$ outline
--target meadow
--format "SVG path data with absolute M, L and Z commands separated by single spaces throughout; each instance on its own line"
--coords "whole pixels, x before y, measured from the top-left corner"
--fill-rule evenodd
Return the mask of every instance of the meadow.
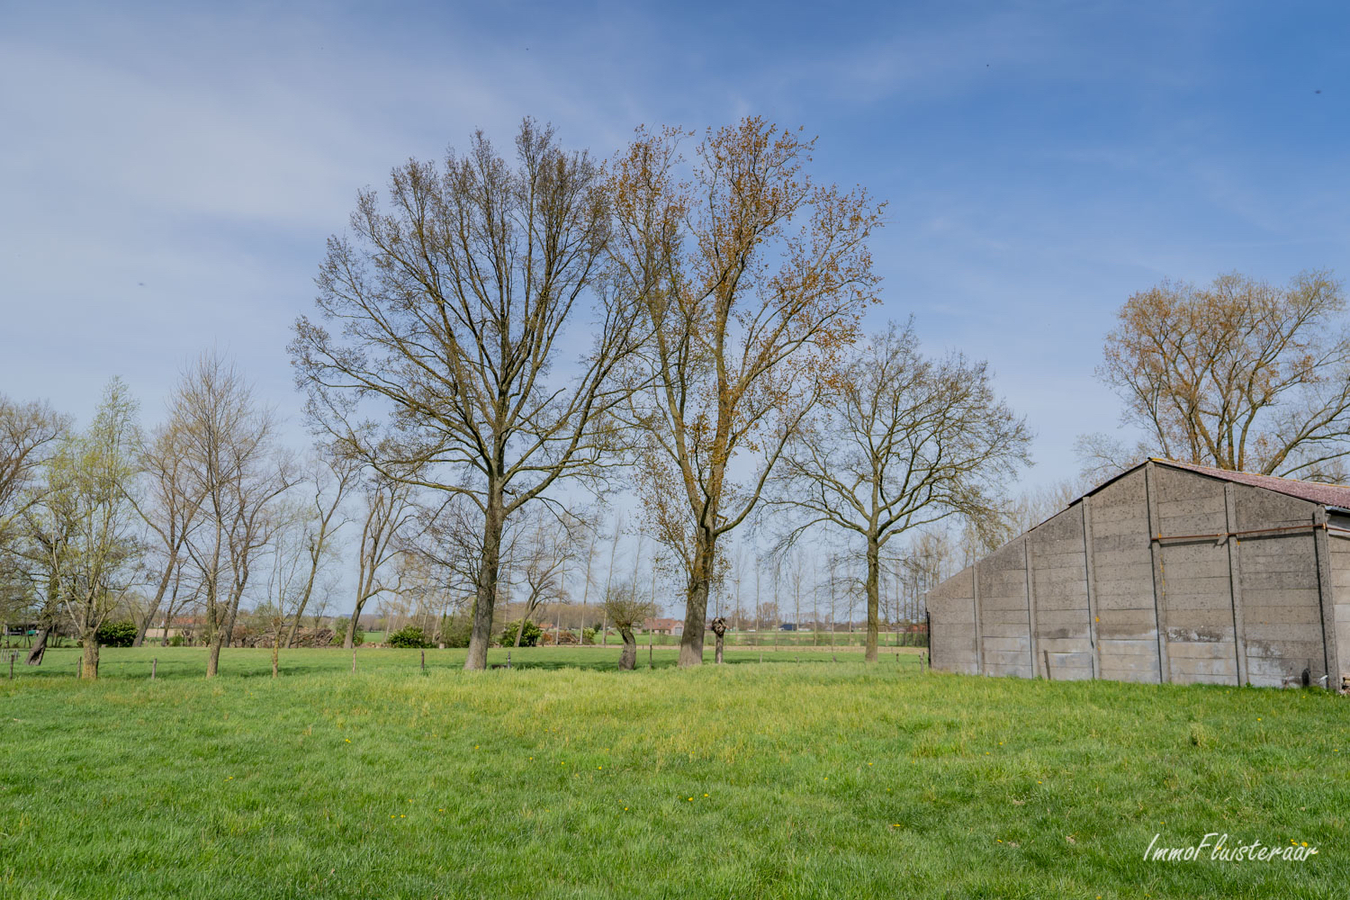
M 333 897 L 730 898 L 831 897 L 1343 897 L 1350 770 L 1346 699 L 1321 691 L 1045 682 L 924 673 L 914 653 L 889 654 L 869 668 L 857 654 L 728 652 L 728 666 L 676 671 L 674 650 L 656 648 L 654 670 L 614 672 L 618 649 L 547 648 L 513 651 L 511 668 L 464 674 L 461 651 L 428 651 L 425 675 L 418 651 L 360 650 L 355 674 L 348 653 L 326 650 L 284 652 L 281 678 L 271 679 L 269 651 L 226 650 L 219 679 L 205 681 L 203 652 L 193 649 L 105 650 L 98 683 L 76 682 L 74 650 L 53 650 L 40 670 L 17 667 L 14 681 L 0 680 L 0 897 Z M 1207 832 L 1229 833 L 1231 843 L 1310 844 L 1320 851 L 1303 862 L 1145 861 L 1150 840 L 1177 847 L 1198 843 Z

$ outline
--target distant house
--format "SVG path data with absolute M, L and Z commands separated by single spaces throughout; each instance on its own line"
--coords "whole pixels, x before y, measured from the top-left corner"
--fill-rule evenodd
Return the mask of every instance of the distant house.
M 790 632 L 794 632 L 798 630 L 798 625 L 795 623 L 784 622 L 779 627 L 779 631 Z
M 643 621 L 643 631 L 658 634 L 677 636 L 682 635 L 684 626 L 683 620 L 671 618 L 649 618 Z

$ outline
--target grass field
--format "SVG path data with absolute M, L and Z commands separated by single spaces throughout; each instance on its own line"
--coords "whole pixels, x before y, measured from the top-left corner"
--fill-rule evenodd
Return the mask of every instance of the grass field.
M 854 655 L 808 657 L 732 650 L 728 666 L 675 671 L 673 650 L 656 650 L 656 671 L 613 672 L 617 650 L 516 650 L 511 671 L 463 674 L 461 651 L 428 651 L 425 676 L 416 651 L 362 650 L 355 675 L 341 650 L 283 653 L 283 678 L 270 679 L 268 651 L 225 651 L 220 679 L 205 681 L 202 650 L 108 650 L 96 685 L 74 681 L 75 650 L 53 651 L 43 668 L 0 683 L 0 897 L 544 897 L 1025 897 L 1343 897 L 1350 877 L 1346 848 L 1350 795 L 1350 706 L 1326 692 L 1047 682 L 924 674 L 911 654 L 868 668 Z M 1145 862 L 1153 835 L 1171 847 L 1198 843 L 1207 832 L 1230 833 L 1232 843 L 1306 841 L 1320 851 L 1305 862 Z M 159 659 L 157 680 L 147 679 L 151 657 Z

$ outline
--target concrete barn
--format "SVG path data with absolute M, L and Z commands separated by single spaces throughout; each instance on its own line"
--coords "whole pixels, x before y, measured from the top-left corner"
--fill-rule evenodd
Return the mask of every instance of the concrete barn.
M 1350 675 L 1350 488 L 1231 472 L 1155 458 L 1105 482 L 1061 512 L 937 586 L 929 594 L 932 668 L 953 672 L 1051 678 L 1270 686 L 1313 684 L 1341 690 Z

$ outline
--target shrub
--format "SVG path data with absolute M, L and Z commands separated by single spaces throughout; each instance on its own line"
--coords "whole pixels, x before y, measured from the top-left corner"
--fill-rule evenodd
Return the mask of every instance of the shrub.
M 335 624 L 335 630 L 331 642 L 334 646 L 342 646 L 345 642 L 346 630 L 351 620 L 338 620 Z M 363 629 L 358 622 L 353 637 L 353 646 L 362 646 L 366 637 Z
M 132 647 L 138 632 L 138 627 L 131 621 L 118 621 L 116 622 L 105 622 L 96 630 L 96 640 L 99 645 L 111 647 Z
M 181 647 L 186 645 L 186 642 L 184 638 L 181 634 L 176 634 L 169 638 L 168 642 L 168 646 L 175 647 Z
M 583 629 L 581 635 L 581 643 L 584 645 L 595 645 L 600 633 L 600 626 L 593 626 L 590 628 Z
M 519 644 L 524 647 L 531 647 L 536 646 L 542 633 L 542 629 L 537 624 L 527 621 Z M 506 647 L 515 646 L 517 631 L 520 625 L 517 620 L 508 624 L 503 630 L 500 641 L 501 646 Z
M 420 627 L 409 625 L 389 635 L 386 642 L 390 647 L 410 649 L 428 648 L 433 646 Z

